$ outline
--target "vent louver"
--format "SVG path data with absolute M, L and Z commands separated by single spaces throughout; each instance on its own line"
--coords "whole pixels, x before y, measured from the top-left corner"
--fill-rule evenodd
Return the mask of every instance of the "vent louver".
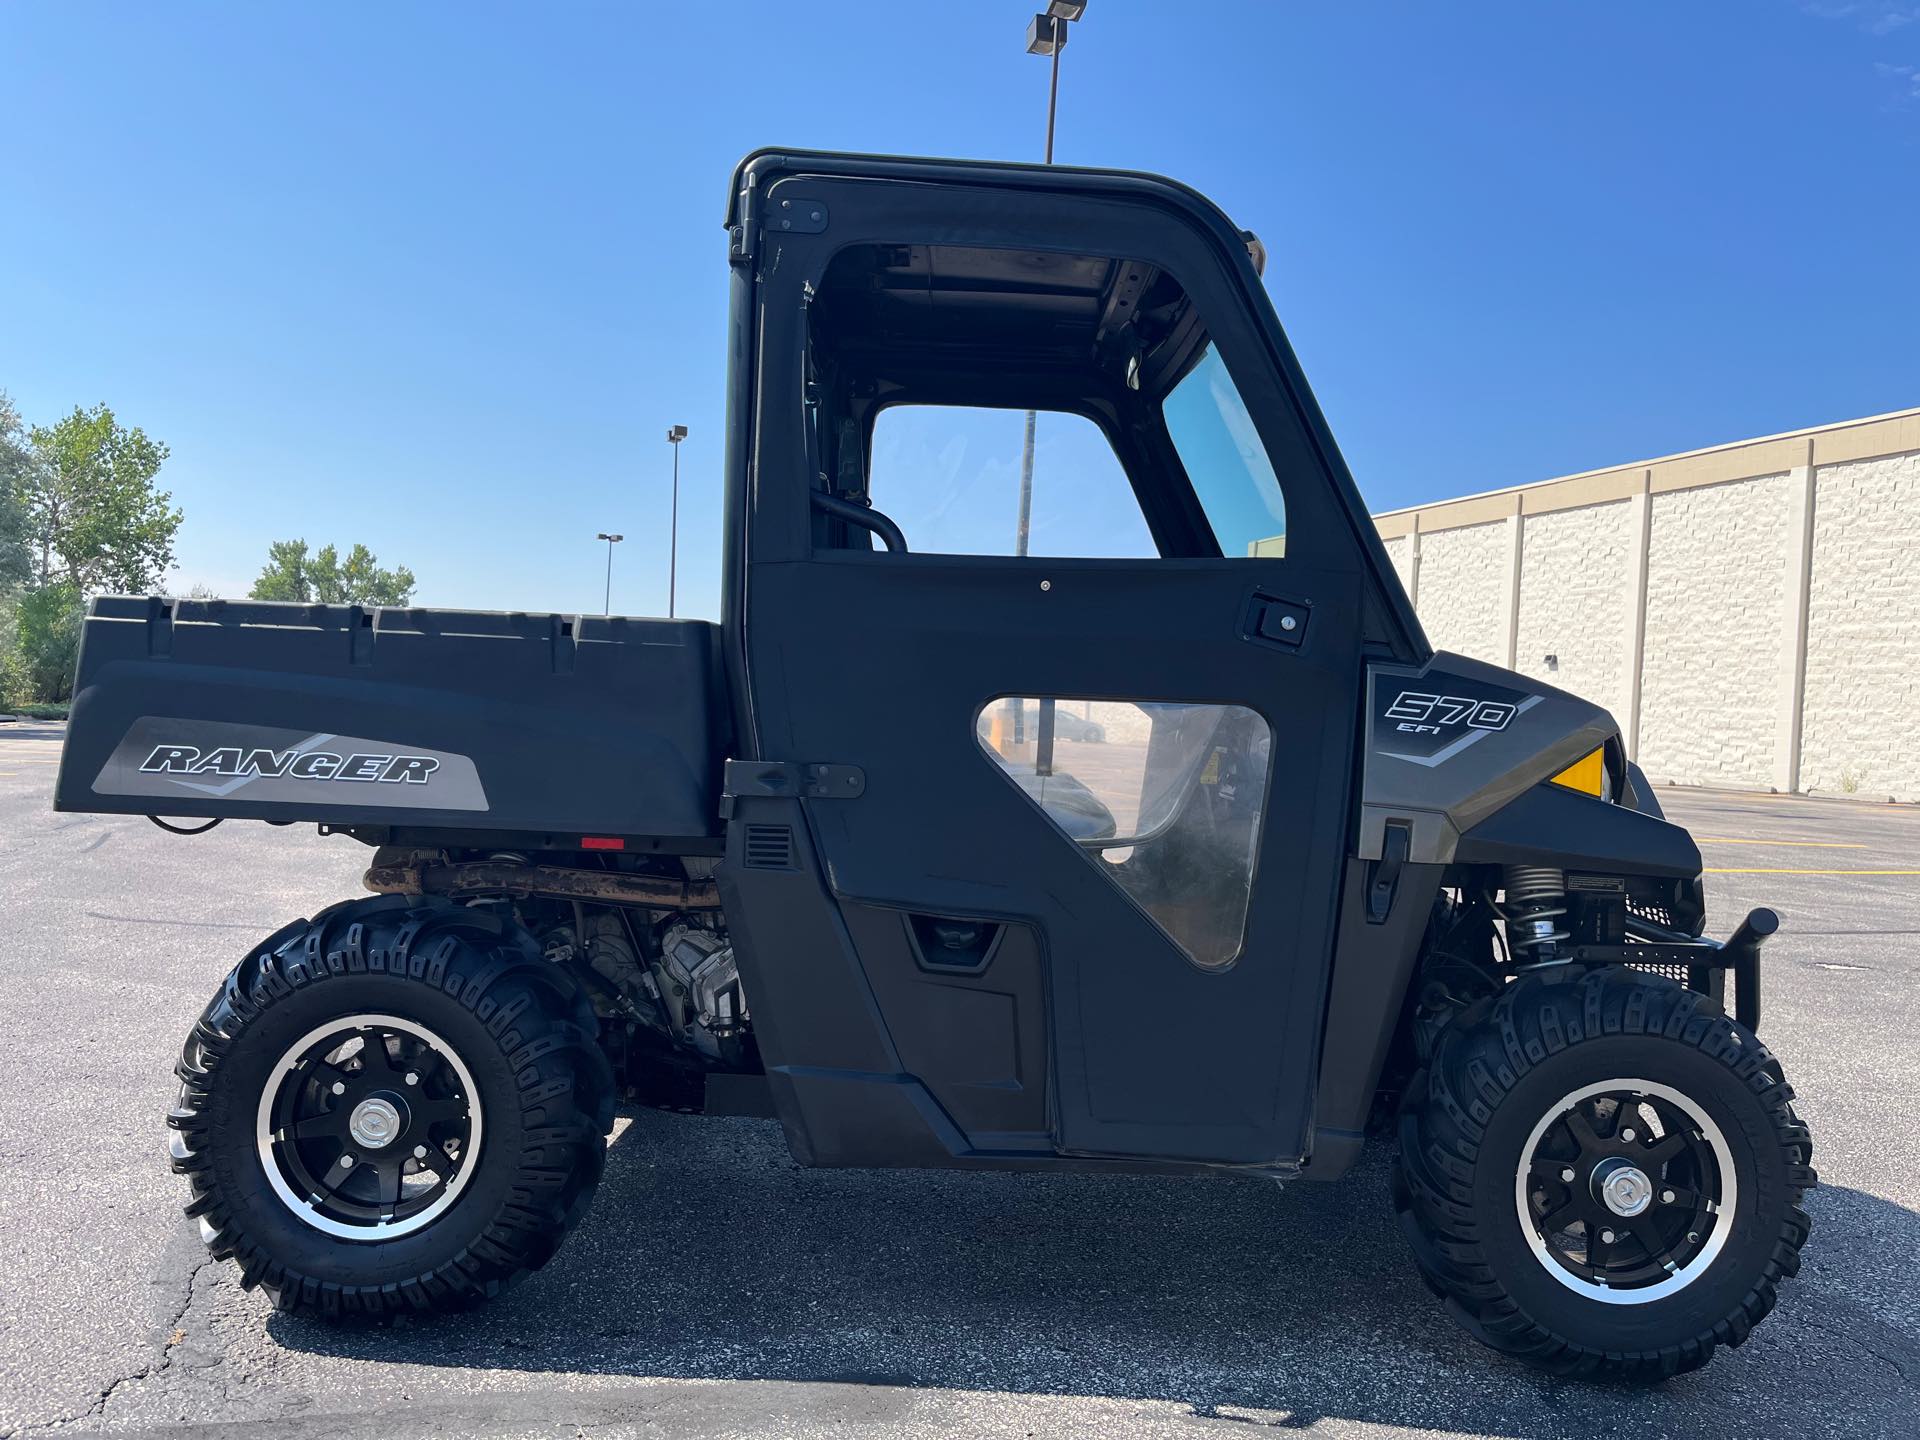
M 746 828 L 744 844 L 744 863 L 747 868 L 774 869 L 793 869 L 793 840 L 790 828 L 784 825 L 750 824 Z

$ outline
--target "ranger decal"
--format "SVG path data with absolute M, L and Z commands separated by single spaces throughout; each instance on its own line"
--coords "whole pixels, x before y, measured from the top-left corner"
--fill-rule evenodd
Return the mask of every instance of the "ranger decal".
M 295 750 L 276 751 L 262 748 L 243 751 L 238 747 L 222 747 L 204 753 L 194 746 L 161 744 L 156 747 L 139 769 L 149 773 L 237 776 L 289 776 L 303 780 L 425 784 L 440 764 L 431 756 L 356 753 L 349 756 L 318 750 L 302 753 Z
M 94 793 L 199 799 L 331 808 L 484 811 L 489 807 L 476 767 L 468 756 L 382 740 L 259 726 L 147 716 L 134 721 L 93 782 Z

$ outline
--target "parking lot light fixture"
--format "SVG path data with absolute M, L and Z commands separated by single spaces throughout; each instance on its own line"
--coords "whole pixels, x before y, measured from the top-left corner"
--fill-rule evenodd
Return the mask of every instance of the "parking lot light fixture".
M 610 615 L 610 602 L 611 570 L 614 544 L 621 542 L 624 538 L 623 534 L 603 532 L 598 532 L 596 539 L 608 542 L 606 576 L 606 585 L 603 614 Z
M 685 425 L 674 425 L 669 428 L 666 437 L 672 448 L 673 458 L 672 502 L 670 528 L 669 618 L 675 618 L 677 578 L 677 508 L 678 486 L 678 455 L 680 443 L 686 438 L 689 432 Z
M 1049 0 L 1048 10 L 1034 16 L 1028 28 L 1026 52 L 1051 58 L 1051 72 L 1044 160 L 1049 165 L 1053 161 L 1060 55 L 1067 39 L 1069 23 L 1083 18 L 1087 0 Z M 1031 515 L 1032 483 L 1037 415 L 1031 408 L 1026 412 L 1022 457 L 1015 553 L 1021 556 L 1028 554 Z

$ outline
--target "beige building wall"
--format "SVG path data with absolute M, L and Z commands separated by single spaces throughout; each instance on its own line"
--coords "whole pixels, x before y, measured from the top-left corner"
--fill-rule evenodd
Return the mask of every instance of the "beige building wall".
M 1920 455 L 1920 452 L 1820 467 L 1816 470 L 1802 762 L 1802 785 L 1831 793 L 1898 794 L 1920 799 Z
M 1638 751 L 1637 760 L 1649 775 L 1695 783 L 1764 790 L 1773 786 L 1777 772 L 1775 705 L 1789 660 L 1781 636 L 1787 606 L 1786 475 L 1672 491 L 1651 497 Z M 1632 599 L 1623 585 L 1622 603 Z
M 1382 514 L 1376 518 L 1386 548 L 1436 647 L 1503 664 L 1604 704 L 1620 723 L 1630 753 L 1655 781 L 1920 800 L 1920 464 L 1920 408 Z
M 1515 669 L 1595 700 L 1619 714 L 1627 704 L 1627 640 L 1632 607 L 1629 593 L 1632 523 L 1628 502 L 1616 501 L 1525 518 L 1521 555 Z
M 1510 541 L 1505 522 L 1477 525 L 1420 536 L 1420 614 L 1431 640 L 1438 647 L 1502 665 L 1507 661 L 1503 614 Z
M 1413 576 L 1413 550 L 1414 540 L 1411 535 L 1384 538 L 1383 544 L 1401 583 L 1411 591 Z

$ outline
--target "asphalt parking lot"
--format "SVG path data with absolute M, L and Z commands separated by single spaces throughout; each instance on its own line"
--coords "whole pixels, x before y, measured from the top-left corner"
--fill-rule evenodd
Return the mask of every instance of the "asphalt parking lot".
M 50 813 L 59 727 L 0 723 L 0 1407 L 0 1437 L 59 1430 L 251 1432 L 270 1421 L 279 1436 L 562 1436 L 1230 1435 L 1264 1427 L 1329 1435 L 1908 1436 L 1920 1435 L 1920 1076 L 1914 1039 L 1920 1019 L 1920 808 L 1662 791 L 1671 813 L 1703 837 L 1717 934 L 1763 901 L 1786 918 L 1768 957 L 1764 1036 L 1784 1061 L 1816 1140 L 1815 1229 L 1802 1274 L 1747 1346 L 1653 1391 L 1547 1380 L 1484 1351 L 1451 1324 L 1418 1281 L 1390 1213 L 1384 1150 L 1338 1186 L 799 1170 L 770 1123 L 638 1113 L 624 1120 L 594 1209 L 554 1264 L 485 1312 L 391 1329 L 336 1330 L 279 1316 L 200 1249 L 163 1156 L 172 1057 L 211 988 L 250 941 L 357 889 L 366 853 L 350 841 L 246 824 L 180 840 L 139 821 Z

